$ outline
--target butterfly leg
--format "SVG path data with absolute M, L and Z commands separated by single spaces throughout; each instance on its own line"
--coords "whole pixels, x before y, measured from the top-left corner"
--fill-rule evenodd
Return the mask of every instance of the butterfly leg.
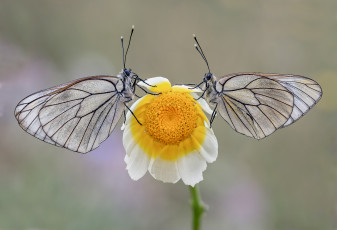
M 204 91 L 201 96 L 196 99 L 197 100 L 201 99 L 205 93 L 205 91 Z
M 212 124 L 214 120 L 217 113 L 217 108 L 218 104 L 217 103 L 212 113 L 210 121 L 210 129 L 212 126 Z
M 193 83 L 188 83 L 183 85 L 191 86 L 195 86 L 197 84 Z
M 124 120 L 123 124 L 125 125 L 126 121 L 126 115 L 125 108 L 123 112 L 124 116 Z
M 200 85 L 201 86 L 204 82 L 205 83 L 203 80 L 202 82 L 196 85 L 197 84 L 192 84 L 196 86 L 191 89 L 199 88 L 201 89 Z
M 137 118 L 133 112 L 126 104 L 125 102 L 124 104 L 125 106 L 130 112 L 140 125 L 142 125 Z
M 203 97 L 205 93 L 209 87 L 209 86 L 206 82 L 206 88 L 203 92 L 201 96 L 196 99 L 197 100 L 198 100 Z

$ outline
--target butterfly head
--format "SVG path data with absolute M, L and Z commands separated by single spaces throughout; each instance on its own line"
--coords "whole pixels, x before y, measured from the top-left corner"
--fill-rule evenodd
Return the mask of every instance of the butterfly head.
M 204 82 L 207 82 L 211 80 L 213 76 L 213 74 L 211 73 L 206 73 L 204 76 L 204 80 L 203 78 Z
M 132 71 L 129 67 L 129 69 L 124 68 L 123 71 L 123 72 L 127 77 L 131 77 L 130 76 L 132 72 Z
M 134 72 L 133 72 L 131 68 L 125 68 L 120 72 L 120 76 L 125 80 L 128 79 L 132 81 L 133 82 L 137 81 L 139 79 L 138 75 Z
M 133 77 L 133 75 L 137 75 L 136 76 L 138 75 L 134 74 L 130 68 L 128 69 L 124 66 L 126 66 L 126 59 L 127 55 L 131 42 L 132 37 L 134 30 L 134 26 L 132 26 L 132 27 L 129 39 L 128 45 L 125 53 L 124 50 L 124 39 L 122 35 L 121 40 L 121 42 L 123 54 L 123 68 L 122 70 L 123 76 L 128 77 Z

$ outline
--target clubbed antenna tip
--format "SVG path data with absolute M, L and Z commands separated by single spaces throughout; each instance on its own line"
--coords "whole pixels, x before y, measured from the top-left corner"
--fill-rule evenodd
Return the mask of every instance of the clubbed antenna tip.
M 208 62 L 204 53 L 194 33 L 193 36 L 196 43 L 194 45 L 196 49 L 201 56 L 205 62 L 207 66 L 209 73 L 211 72 L 209 66 Z
M 124 60 L 124 65 L 126 62 L 126 60 L 129 48 L 130 48 L 131 41 L 134 30 L 134 25 L 132 25 L 131 33 L 130 34 L 127 48 L 125 53 Z

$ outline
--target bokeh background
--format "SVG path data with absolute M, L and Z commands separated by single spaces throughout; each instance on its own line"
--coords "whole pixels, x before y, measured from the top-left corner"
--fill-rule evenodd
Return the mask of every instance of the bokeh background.
M 321 84 L 324 94 L 320 102 L 301 120 L 261 141 L 254 140 L 236 133 L 219 117 L 215 120 L 214 130 L 219 142 L 219 157 L 215 163 L 209 164 L 200 187 L 205 202 L 210 206 L 203 220 L 203 229 L 268 230 L 337 230 L 337 0 L 257 0 L 163 1 L 145 0 L 141 1 L 121 0 L 0 0 L 0 230 L 23 230 L 162 229 L 190 229 L 191 218 L 188 188 L 181 182 L 174 185 L 156 181 L 148 175 L 136 182 L 130 179 L 125 168 L 122 134 L 119 128 L 96 150 L 85 156 L 46 144 L 25 133 L 18 125 L 13 115 L 14 108 L 21 99 L 39 90 L 85 76 L 101 74 L 117 74 L 122 67 L 120 36 L 128 37 L 132 23 L 137 27 L 126 64 L 142 77 L 165 76 L 175 83 L 199 83 L 207 68 L 193 47 L 192 33 L 196 33 L 202 45 L 214 74 L 218 76 L 236 72 L 254 72 L 291 73 L 311 77 Z

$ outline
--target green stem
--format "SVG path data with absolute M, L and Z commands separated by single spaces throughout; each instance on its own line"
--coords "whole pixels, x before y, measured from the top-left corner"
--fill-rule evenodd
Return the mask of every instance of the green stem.
M 193 213 L 193 230 L 199 230 L 201 229 L 200 225 L 201 219 L 202 214 L 206 211 L 206 207 L 201 199 L 199 190 L 196 184 L 194 187 L 190 186 L 190 191 L 192 200 L 191 201 L 191 205 Z

